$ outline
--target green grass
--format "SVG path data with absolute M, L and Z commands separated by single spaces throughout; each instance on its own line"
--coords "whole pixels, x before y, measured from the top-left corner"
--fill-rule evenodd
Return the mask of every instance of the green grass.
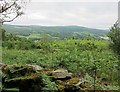
M 26 37 L 28 39 L 59 39 L 59 37 L 56 37 L 52 36 L 49 34 L 41 33 L 43 34 L 31 34 L 28 36 L 23 36 Z

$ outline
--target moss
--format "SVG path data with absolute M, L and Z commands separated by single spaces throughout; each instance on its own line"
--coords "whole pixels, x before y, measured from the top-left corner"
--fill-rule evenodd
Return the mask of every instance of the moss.
M 22 76 L 24 77 L 19 77 L 10 79 L 6 79 L 5 82 L 18 81 L 22 81 L 32 79 L 32 77 L 30 76 Z
M 67 84 L 76 84 L 80 82 L 80 79 L 78 78 L 73 78 L 69 80 L 68 79 Z
M 54 69 L 44 69 L 37 72 L 40 72 L 49 76 L 52 76 L 53 70 Z
M 40 85 L 41 81 L 40 79 L 38 80 L 39 75 L 37 74 L 35 70 L 31 67 L 25 66 L 12 65 L 8 66 L 10 65 L 6 66 L 3 70 L 4 70 L 2 76 L 3 79 L 2 80 L 3 87 L 1 88 L 6 89 L 11 89 L 15 87 L 19 88 L 20 90 L 20 92 L 25 92 L 25 91 L 32 92 L 33 92 L 33 90 L 31 91 L 32 87 L 32 85 L 37 84 L 38 86 Z M 36 83 L 36 81 L 39 82 L 40 82 L 40 83 Z
M 79 85 L 82 91 L 83 90 L 94 90 L 94 86 L 86 82 L 84 82 Z
M 1 90 L 4 92 L 20 92 L 19 88 L 6 88 Z
M 67 82 L 67 80 L 62 81 L 64 80 L 60 81 L 62 80 L 56 80 L 55 82 L 58 86 L 58 88 L 60 91 L 65 89 L 65 86 Z
M 3 87 L 1 87 L 5 90 L 13 90 L 11 89 L 17 88 L 19 89 L 19 92 L 40 92 L 43 91 L 43 92 L 48 91 L 50 92 L 51 90 L 51 92 L 56 91 L 58 90 L 57 85 L 53 82 L 53 78 L 50 76 L 48 76 L 39 71 L 35 71 L 32 67 L 25 66 L 11 65 L 12 66 L 8 66 L 4 67 L 7 69 L 4 71 L 3 72 L 3 76 L 2 74 L 3 80 Z M 16 91 L 14 92 L 18 92 L 18 91 Z M 4 91 L 6 92 L 8 91 Z M 13 91 L 9 91 L 11 92 Z

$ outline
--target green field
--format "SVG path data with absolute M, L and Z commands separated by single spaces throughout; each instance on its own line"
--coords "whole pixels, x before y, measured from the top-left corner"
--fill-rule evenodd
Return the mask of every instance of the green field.
M 117 63 L 118 61 L 116 56 L 108 47 L 108 42 L 103 41 L 99 40 L 76 40 L 70 39 L 68 40 L 57 40 L 49 42 L 50 41 L 40 41 L 35 43 L 40 49 L 23 50 L 13 49 L 6 49 L 4 46 L 3 51 L 3 63 L 8 64 L 36 64 L 46 68 L 52 68 L 56 69 L 63 68 L 68 70 L 73 73 L 77 76 L 80 73 L 89 73 L 92 77 L 94 73 L 94 69 L 96 69 L 97 73 L 97 75 L 95 75 L 99 78 L 106 78 L 110 81 L 109 82 L 116 85 L 117 83 L 117 67 L 118 67 Z

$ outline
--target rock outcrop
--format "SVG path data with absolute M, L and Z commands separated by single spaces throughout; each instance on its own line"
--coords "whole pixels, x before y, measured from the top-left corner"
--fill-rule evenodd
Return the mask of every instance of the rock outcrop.
M 42 73 L 37 71 L 37 70 L 41 70 L 42 68 L 38 66 L 37 65 L 37 69 L 36 70 L 35 66 L 31 65 L 32 66 L 28 65 L 19 66 L 17 65 L 4 65 L 6 66 L 2 66 L 2 73 L 3 71 L 2 78 L 2 92 L 44 92 L 46 90 L 57 90 L 57 86 L 52 80 L 52 78 Z
M 24 65 L 8 65 L 2 64 L 1 63 L 0 68 L 2 72 L 2 92 L 86 92 L 86 91 L 83 90 L 90 90 L 88 92 L 93 92 L 94 88 L 93 83 L 93 78 L 86 74 L 85 78 L 82 79 L 76 76 L 73 77 L 73 74 L 68 72 L 68 70 L 62 69 L 58 69 L 56 70 L 48 68 L 42 68 L 41 66 L 35 65 L 28 65 L 30 64 Z

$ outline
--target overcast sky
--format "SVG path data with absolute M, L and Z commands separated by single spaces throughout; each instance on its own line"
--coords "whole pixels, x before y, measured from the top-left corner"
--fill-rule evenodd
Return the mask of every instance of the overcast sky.
M 107 2 L 99 2 L 99 1 L 103 1 L 102 0 L 98 0 L 96 3 L 95 0 L 69 0 L 69 3 L 68 0 L 56 0 L 59 2 L 55 2 L 55 0 L 51 0 L 45 0 L 42 2 L 43 0 L 34 0 L 34 3 L 33 1 L 28 4 L 25 10 L 25 15 L 22 16 L 18 18 L 9 24 L 27 25 L 37 25 L 54 26 L 58 26 L 71 25 L 75 25 L 88 27 L 92 28 L 107 29 L 111 27 L 111 25 L 117 21 L 118 13 L 118 8 L 117 1 L 119 0 L 110 0 L 107 3 L 108 0 L 105 1 Z

